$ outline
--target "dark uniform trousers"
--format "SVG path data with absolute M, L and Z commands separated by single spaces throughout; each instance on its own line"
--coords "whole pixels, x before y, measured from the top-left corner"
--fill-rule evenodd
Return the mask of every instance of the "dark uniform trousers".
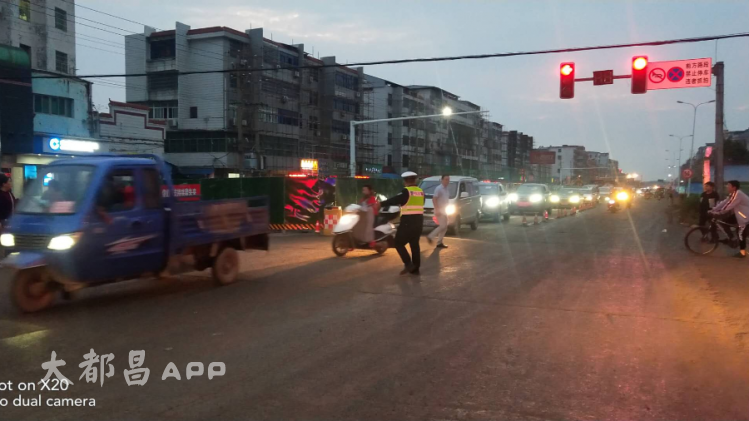
M 414 269 L 420 269 L 420 239 L 423 227 L 423 215 L 401 215 L 400 222 L 395 239 L 395 247 L 403 262 L 406 267 L 413 265 Z M 410 245 L 411 253 L 411 257 L 406 249 L 406 244 Z

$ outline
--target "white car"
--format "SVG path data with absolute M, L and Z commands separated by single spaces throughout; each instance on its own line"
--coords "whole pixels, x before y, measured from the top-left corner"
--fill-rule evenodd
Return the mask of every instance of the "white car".
M 453 234 L 458 234 L 462 225 L 469 224 L 472 230 L 477 230 L 481 209 L 481 198 L 478 179 L 472 177 L 458 176 L 450 176 L 450 181 L 448 185 L 449 201 L 446 211 L 448 218 L 448 233 Z M 422 180 L 419 187 L 425 192 L 424 227 L 434 228 L 438 225 L 433 221 L 434 213 L 434 206 L 432 201 L 432 197 L 436 187 L 441 183 L 441 176 L 434 176 Z

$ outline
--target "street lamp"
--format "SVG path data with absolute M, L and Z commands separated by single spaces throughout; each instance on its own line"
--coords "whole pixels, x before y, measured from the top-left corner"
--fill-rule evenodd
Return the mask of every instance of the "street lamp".
M 448 118 L 452 116 L 485 113 L 489 111 L 485 110 L 460 112 L 454 112 L 450 107 L 445 106 L 440 114 L 425 115 L 421 116 L 398 117 L 381 119 L 357 121 L 350 121 L 350 129 L 349 133 L 350 147 L 350 173 L 351 177 L 355 177 L 356 173 L 356 163 L 355 150 L 356 146 L 355 139 L 355 127 L 359 125 L 397 121 L 434 118 Z
M 709 101 L 703 102 L 696 105 L 691 103 L 680 101 L 676 102 L 680 104 L 684 104 L 692 106 L 694 110 L 693 119 L 693 128 L 691 138 L 691 143 L 689 159 L 690 159 L 690 169 L 693 165 L 692 158 L 694 146 L 694 140 L 696 120 L 697 110 L 699 106 L 715 102 L 715 100 L 711 100 Z M 691 195 L 691 177 L 690 177 L 687 184 L 687 196 Z

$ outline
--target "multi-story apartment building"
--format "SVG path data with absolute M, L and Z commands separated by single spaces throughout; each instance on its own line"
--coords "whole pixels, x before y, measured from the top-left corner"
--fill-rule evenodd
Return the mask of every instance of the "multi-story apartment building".
M 304 51 L 304 44 L 288 45 L 264 38 L 262 27 L 242 32 L 226 27 L 215 27 L 195 29 L 178 22 L 174 30 L 159 31 L 146 27 L 143 34 L 126 36 L 126 73 L 147 73 L 148 77 L 130 77 L 127 82 L 127 101 L 151 107 L 151 117 L 168 120 L 164 156 L 184 173 L 225 175 L 233 173 L 282 174 L 298 170 L 302 158 L 318 159 L 320 172 L 330 174 L 349 174 L 349 121 L 361 118 L 363 105 L 362 90 L 363 70 L 336 65 L 335 57 L 315 58 Z M 206 72 L 177 76 L 179 72 L 202 72 Z
M 588 155 L 585 150 L 585 146 L 565 145 L 560 146 L 552 146 L 539 149 L 556 152 L 557 156 L 557 160 L 551 167 L 551 177 L 559 180 L 561 184 L 587 183 L 591 180 L 587 168 L 589 168 L 588 161 Z
M 75 5 L 73 0 L 10 0 L 0 5 L 0 44 L 21 48 L 29 54 L 32 69 L 44 71 L 74 75 L 76 71 L 75 22 Z

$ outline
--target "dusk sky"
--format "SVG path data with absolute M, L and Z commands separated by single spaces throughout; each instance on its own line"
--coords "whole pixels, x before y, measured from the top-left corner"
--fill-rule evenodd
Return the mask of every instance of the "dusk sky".
M 169 0 L 115 2 L 110 0 L 80 0 L 76 3 L 161 29 L 173 29 L 177 20 L 194 28 L 225 25 L 240 30 L 263 27 L 267 36 L 284 43 L 304 43 L 306 51 L 322 56 L 336 56 L 340 63 L 378 60 L 535 50 L 650 41 L 745 32 L 749 26 L 749 1 L 398 1 L 333 1 Z M 561 145 L 583 145 L 589 150 L 609 152 L 625 171 L 643 174 L 645 179 L 667 178 L 669 162 L 679 143 L 668 135 L 689 135 L 692 129 L 692 108 L 675 101 L 698 103 L 715 99 L 714 87 L 650 92 L 645 95 L 631 95 L 629 81 L 619 79 L 614 85 L 594 87 L 591 83 L 577 83 L 575 100 L 559 100 L 558 65 L 564 61 L 576 61 L 578 77 L 592 76 L 592 71 L 612 69 L 618 74 L 628 74 L 632 55 L 647 54 L 651 61 L 709 57 L 726 63 L 725 121 L 729 130 L 746 130 L 749 126 L 749 38 L 739 38 L 726 41 L 511 58 L 366 67 L 364 72 L 402 84 L 436 85 L 489 110 L 492 120 L 534 137 L 536 146 Z M 78 25 L 77 74 L 124 73 L 124 37 Z M 711 104 L 700 107 L 697 120 L 695 148 L 714 140 L 715 107 Z M 140 33 L 142 26 L 78 7 L 77 16 Z M 124 88 L 96 82 L 93 102 L 102 110 L 110 99 L 125 100 Z M 689 139 L 684 139 L 682 160 L 689 154 Z M 109 79 L 111 83 L 124 85 L 124 79 Z

